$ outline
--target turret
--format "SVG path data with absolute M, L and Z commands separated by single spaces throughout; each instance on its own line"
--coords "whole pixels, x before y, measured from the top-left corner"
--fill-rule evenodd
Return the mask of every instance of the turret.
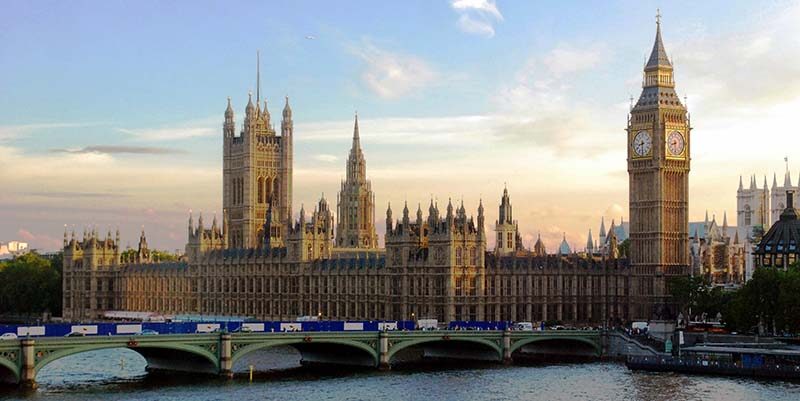
M 388 237 L 392 231 L 393 225 L 391 205 L 390 202 L 387 207 L 386 214 L 386 234 Z
M 291 122 L 292 118 L 292 112 L 291 108 L 289 104 L 289 99 L 288 94 L 285 98 L 285 106 L 282 113 L 283 118 L 283 122 Z
M 193 236 L 194 232 L 193 234 L 194 229 L 193 224 L 193 219 L 192 212 L 190 209 L 189 213 L 188 226 L 188 238 L 194 237 Z
M 246 106 L 246 114 L 245 118 L 247 122 L 251 122 L 253 117 L 254 118 L 255 111 L 255 107 L 252 100 L 252 92 L 248 92 L 248 102 Z
M 451 198 L 448 199 L 447 213 L 446 217 L 448 226 L 448 230 L 449 229 L 453 226 L 454 218 L 453 208 L 451 200 Z
M 478 215 L 478 224 L 479 234 L 483 235 L 485 222 L 484 209 L 484 207 L 482 203 L 482 199 L 479 200 Z
M 234 112 L 231 103 L 231 99 L 229 96 L 227 99 L 227 106 L 224 115 L 223 133 L 225 138 L 231 138 L 235 136 L 235 121 Z
M 407 202 L 405 202 L 403 212 L 403 222 L 404 228 L 410 227 L 409 226 L 410 222 L 409 215 L 409 210 L 407 206 Z
M 604 220 L 604 216 L 601 216 L 601 222 L 599 234 L 599 240 L 601 245 L 606 243 L 606 236 L 607 232 L 605 226 Z

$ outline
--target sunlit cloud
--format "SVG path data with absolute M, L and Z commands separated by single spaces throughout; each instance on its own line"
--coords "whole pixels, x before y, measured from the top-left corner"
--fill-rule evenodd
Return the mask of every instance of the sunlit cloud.
M 0 142 L 21 138 L 36 132 L 41 131 L 55 130 L 67 128 L 77 128 L 101 125 L 104 123 L 94 122 L 52 122 L 50 123 L 37 123 L 14 125 L 0 125 Z
M 411 55 L 393 52 L 379 48 L 368 42 L 363 42 L 358 45 L 351 46 L 350 51 L 364 61 L 365 65 L 361 78 L 367 88 L 382 98 L 392 99 L 404 96 L 426 87 L 436 79 L 437 74 L 431 66 L 421 58 Z
M 161 155 L 187 153 L 184 150 L 158 147 L 135 146 L 117 145 L 96 145 L 94 146 L 87 146 L 82 148 L 70 149 L 52 149 L 49 151 L 56 153 L 62 153 L 83 154 L 87 153 L 110 154 L 128 154 L 151 155 Z
M 494 0 L 451 0 L 451 6 L 459 15 L 458 26 L 463 32 L 480 35 L 489 38 L 493 37 L 495 34 L 494 24 L 504 20 Z
M 211 137 L 220 133 L 219 123 L 220 125 L 219 117 L 211 117 L 200 120 L 185 122 L 171 126 L 167 126 L 154 128 L 126 128 L 122 127 L 116 128 L 117 131 L 127 135 L 136 140 L 153 142 L 162 141 L 184 140 L 203 137 Z
M 337 156 L 329 154 L 319 154 L 312 156 L 315 160 L 327 163 L 331 163 L 335 162 L 340 159 Z

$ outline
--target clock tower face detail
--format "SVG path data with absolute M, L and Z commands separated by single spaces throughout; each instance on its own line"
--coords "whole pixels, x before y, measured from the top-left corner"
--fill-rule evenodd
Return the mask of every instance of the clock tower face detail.
M 690 125 L 688 112 L 675 90 L 672 64 L 668 58 L 662 41 L 659 16 L 655 41 L 650 57 L 644 69 L 643 89 L 638 100 L 630 112 L 627 130 L 628 140 L 629 201 L 630 209 L 630 262 L 635 282 L 634 296 L 643 297 L 641 304 L 650 305 L 650 310 L 632 311 L 634 316 L 641 318 L 668 318 L 677 312 L 670 305 L 666 285 L 671 276 L 689 274 L 688 222 L 688 182 L 690 167 Z

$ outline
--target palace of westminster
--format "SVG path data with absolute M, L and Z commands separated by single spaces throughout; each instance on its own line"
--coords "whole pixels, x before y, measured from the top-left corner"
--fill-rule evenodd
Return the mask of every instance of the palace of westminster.
M 530 250 L 523 247 L 508 192 L 504 189 L 494 230 L 496 249 L 487 249 L 487 230 L 482 201 L 473 218 L 463 204 L 441 206 L 431 200 L 425 216 L 421 206 L 413 213 L 405 204 L 401 210 L 386 209 L 385 249 L 380 248 L 375 226 L 375 198 L 367 175 L 356 116 L 346 171 L 337 199 L 336 222 L 330 203 L 323 196 L 309 216 L 301 207 L 298 220 L 292 220 L 293 116 L 287 97 L 278 131 L 273 126 L 266 101 L 262 105 L 259 93 L 247 102 L 243 125 L 238 135 L 230 98 L 223 116 L 223 221 L 189 220 L 186 253 L 178 262 L 159 262 L 152 259 L 143 231 L 135 254 L 121 252 L 119 235 L 100 238 L 95 231 L 79 238 L 64 236 L 63 318 L 74 320 L 101 318 L 108 311 L 239 316 L 270 320 L 286 320 L 308 315 L 351 320 L 434 318 L 440 321 L 469 320 L 557 321 L 591 324 L 671 317 L 675 312 L 669 301 L 667 283 L 670 277 L 690 274 L 697 259 L 712 246 L 715 223 L 702 226 L 705 249 L 700 246 L 697 228 L 691 234 L 688 219 L 688 178 L 690 169 L 691 127 L 687 109 L 676 92 L 672 65 L 662 43 L 659 21 L 652 52 L 644 68 L 642 93 L 628 115 L 627 134 L 630 218 L 628 230 L 630 249 L 621 255 L 618 227 L 601 228 L 599 245 L 589 239 L 586 253 L 567 252 L 563 243 L 556 253 L 548 253 L 540 238 Z M 759 224 L 765 218 L 764 194 L 751 183 L 751 190 L 740 189 L 741 204 L 748 208 L 739 219 Z

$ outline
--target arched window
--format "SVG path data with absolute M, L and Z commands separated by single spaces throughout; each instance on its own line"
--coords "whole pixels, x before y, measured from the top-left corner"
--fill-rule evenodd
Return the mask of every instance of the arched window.
M 271 178 L 267 177 L 264 181 L 263 183 L 263 187 L 264 195 L 265 202 L 269 202 L 270 200 L 271 195 L 273 191 L 273 181 Z
M 751 224 L 751 210 L 750 205 L 745 205 L 745 224 L 746 226 L 750 226 Z
M 258 177 L 257 182 L 258 192 L 258 203 L 261 204 L 265 202 L 264 191 L 264 178 L 262 177 Z

